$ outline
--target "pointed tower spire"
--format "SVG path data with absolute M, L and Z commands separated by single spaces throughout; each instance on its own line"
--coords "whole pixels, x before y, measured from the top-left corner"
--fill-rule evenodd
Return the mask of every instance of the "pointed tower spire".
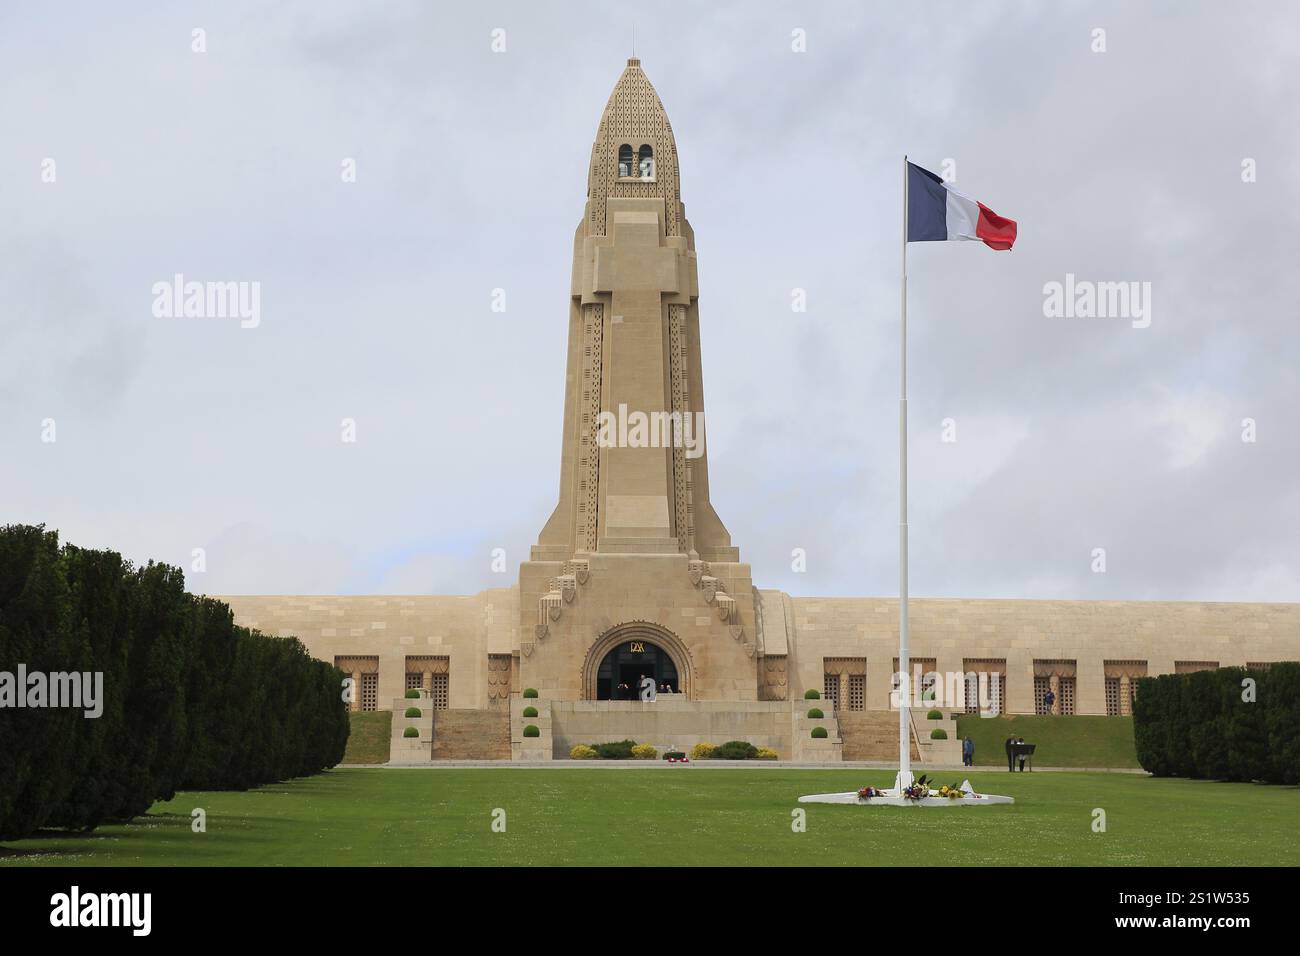
M 533 549 L 534 560 L 568 560 L 576 555 L 603 552 L 635 554 L 680 553 L 703 560 L 739 561 L 738 553 L 709 502 L 694 238 L 681 203 L 676 143 L 662 102 L 635 56 L 629 59 L 604 108 L 591 153 L 586 211 L 575 238 L 560 502 Z

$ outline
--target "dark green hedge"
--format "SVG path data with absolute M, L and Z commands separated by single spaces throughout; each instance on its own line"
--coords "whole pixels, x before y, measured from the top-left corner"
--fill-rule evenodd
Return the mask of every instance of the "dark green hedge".
M 1140 766 L 1157 776 L 1175 776 L 1208 779 L 1300 784 L 1300 663 L 1284 662 L 1259 670 L 1237 667 L 1140 679 L 1133 709 L 1136 752 Z M 1243 700 L 1246 679 L 1255 681 L 1254 702 Z
M 637 743 L 632 740 L 622 740 L 624 741 L 610 742 L 589 745 L 595 750 L 600 759 L 628 760 L 633 759 L 632 749 Z
M 710 759 L 719 760 L 737 760 L 754 759 L 757 755 L 757 748 L 749 742 L 734 740 L 723 743 L 715 748 L 710 756 Z
M 59 546 L 57 533 L 31 526 L 0 527 L 0 671 L 16 674 L 20 663 L 30 672 L 103 672 L 102 716 L 89 720 L 79 708 L 0 709 L 0 839 L 15 839 L 43 826 L 88 830 L 106 821 L 130 819 L 182 789 L 241 789 L 317 772 L 340 762 L 348 735 L 348 713 L 341 697 L 343 674 L 331 665 L 311 658 L 297 639 L 272 638 L 236 625 L 227 604 L 186 593 L 180 569 L 153 562 L 137 569 L 115 552 Z

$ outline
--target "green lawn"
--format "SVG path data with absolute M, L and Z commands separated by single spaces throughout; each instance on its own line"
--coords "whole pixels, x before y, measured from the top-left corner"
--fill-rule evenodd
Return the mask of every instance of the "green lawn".
M 971 736 L 975 744 L 975 765 L 1006 768 L 1005 739 L 1015 733 L 1037 746 L 1033 760 L 1038 766 L 1090 768 L 1137 768 L 1132 717 L 1084 716 L 1029 716 L 988 717 L 966 716 L 958 718 L 958 737 Z
M 350 714 L 350 733 L 342 763 L 346 765 L 351 764 L 386 764 L 390 758 L 392 711 L 375 711 L 373 712 L 357 712 Z
M 977 788 L 1016 796 L 1015 806 L 978 808 L 906 808 L 807 805 L 807 832 L 791 832 L 792 813 L 799 795 L 889 784 L 893 775 L 883 771 L 748 769 L 725 770 L 685 766 L 660 769 L 472 769 L 436 770 L 343 769 L 246 793 L 202 792 L 181 794 L 132 825 L 104 827 L 90 835 L 50 835 L 8 843 L 0 851 L 0 865 L 546 865 L 550 864 L 883 865 L 894 863 L 953 865 L 1300 865 L 1294 824 L 1300 814 L 1300 789 L 1150 778 L 1141 775 L 979 772 L 969 775 Z M 207 833 L 191 833 L 190 814 L 198 806 L 207 811 Z M 494 808 L 506 810 L 507 833 L 490 831 Z M 1106 810 L 1107 833 L 1092 832 L 1094 807 Z

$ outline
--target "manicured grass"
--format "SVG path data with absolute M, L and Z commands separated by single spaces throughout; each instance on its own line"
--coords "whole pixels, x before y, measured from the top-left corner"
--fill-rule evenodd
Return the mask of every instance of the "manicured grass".
M 1033 760 L 1037 766 L 1092 768 L 1138 768 L 1131 717 L 1086 716 L 1021 716 L 989 718 L 965 716 L 958 718 L 958 737 L 970 736 L 975 741 L 975 766 L 1006 766 L 1005 739 L 1017 734 L 1037 746 Z
M 1143 775 L 979 772 L 969 774 L 976 788 L 1017 797 L 1015 806 L 976 808 L 899 808 L 796 804 L 798 795 L 889 785 L 888 771 L 715 769 L 692 766 L 633 769 L 476 769 L 430 770 L 344 769 L 247 793 L 185 793 L 131 825 L 104 827 L 90 835 L 41 835 L 0 848 L 0 865 L 632 865 L 886 865 L 902 863 L 947 866 L 1022 865 L 1300 865 L 1300 843 L 1294 840 L 1300 789 L 1152 778 Z M 200 806 L 207 812 L 207 833 L 191 833 L 191 811 Z M 806 809 L 807 832 L 792 833 L 792 809 Z M 494 834 L 491 828 L 495 808 L 506 811 L 507 832 Z M 1092 832 L 1096 808 L 1106 811 L 1106 833 Z M 960 773 L 949 773 L 941 782 L 957 782 Z
M 351 764 L 386 764 L 390 757 L 392 711 L 374 711 L 350 713 L 350 734 L 342 763 L 346 765 Z

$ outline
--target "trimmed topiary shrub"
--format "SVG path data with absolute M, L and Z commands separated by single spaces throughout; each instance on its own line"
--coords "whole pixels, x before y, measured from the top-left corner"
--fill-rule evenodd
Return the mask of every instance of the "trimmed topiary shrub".
M 418 738 L 419 732 L 417 728 L 413 727 L 406 727 L 403 733 L 403 738 Z
M 405 718 L 418 718 L 422 716 L 422 713 L 420 709 L 416 707 L 408 707 L 405 711 Z
M 578 744 L 572 748 L 569 755 L 570 759 L 579 760 L 597 759 L 598 755 L 595 749 L 588 745 L 584 744 Z
M 631 739 L 621 741 L 596 744 L 592 745 L 600 758 L 622 760 L 633 759 L 633 748 L 638 745 Z
M 539 695 L 538 691 L 533 688 L 526 688 L 522 693 L 522 697 L 526 699 L 537 699 Z
M 418 699 L 420 696 L 420 691 L 417 689 L 407 689 L 404 695 L 406 699 Z
M 670 750 L 663 753 L 663 758 L 666 760 L 672 759 L 681 760 L 687 756 L 684 752 L 675 750 Z
M 934 720 L 939 720 L 943 719 L 943 715 L 941 711 L 937 709 L 930 709 L 927 714 L 927 719 Z
M 523 737 L 528 738 L 536 738 L 540 736 L 540 729 L 535 725 L 531 725 L 524 726 L 523 733 Z
M 822 698 L 820 692 L 814 689 L 809 689 L 805 691 L 804 698 L 807 700 L 817 700 Z
M 691 758 L 697 760 L 710 759 L 716 747 L 714 744 L 707 742 L 701 742 L 694 745 L 691 750 Z
M 538 716 L 538 709 L 532 706 L 528 706 L 523 709 L 522 714 L 523 718 L 534 718 Z
M 811 737 L 815 739 L 823 739 L 828 737 L 828 732 L 826 728 L 818 726 L 814 728 L 811 733 Z
M 930 734 L 930 739 L 935 740 L 944 740 L 948 739 L 946 731 L 941 728 L 934 728 Z
M 813 719 L 819 719 L 824 718 L 824 712 L 819 708 L 814 707 L 809 709 L 807 712 L 807 717 Z
M 633 759 L 646 760 L 651 760 L 658 758 L 658 752 L 656 748 L 649 744 L 638 744 L 633 746 L 631 751 Z
M 739 760 L 752 759 L 757 755 L 758 749 L 753 745 L 744 741 L 733 740 L 718 746 L 711 755 L 711 759 Z
M 756 759 L 765 760 L 778 760 L 778 753 L 773 749 L 765 747 L 759 747 L 756 754 Z

